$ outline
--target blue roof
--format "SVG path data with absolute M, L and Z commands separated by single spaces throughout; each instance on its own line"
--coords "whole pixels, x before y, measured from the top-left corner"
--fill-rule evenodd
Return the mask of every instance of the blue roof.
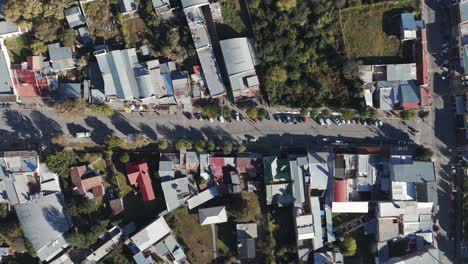
M 170 74 L 164 74 L 163 76 L 164 82 L 164 86 L 167 90 L 167 95 L 169 96 L 173 96 L 174 94 L 174 89 L 172 83 L 172 79 Z
M 393 89 L 394 102 L 402 102 L 400 103 L 407 102 L 418 102 L 420 101 L 419 88 L 417 84 L 413 81 L 398 81 L 400 82 L 395 82 L 395 86 L 394 84 Z
M 414 14 L 412 13 L 403 13 L 402 15 L 401 13 L 402 29 L 405 30 L 419 30 L 425 28 L 425 24 L 424 21 L 421 20 L 415 21 Z

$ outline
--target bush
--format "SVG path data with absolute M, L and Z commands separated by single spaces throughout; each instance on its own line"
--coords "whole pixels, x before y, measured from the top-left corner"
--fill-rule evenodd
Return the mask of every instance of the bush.
M 119 161 L 124 164 L 130 161 L 130 157 L 128 153 L 126 152 L 125 152 L 120 156 Z
M 374 108 L 370 108 L 369 111 L 369 117 L 374 119 L 378 119 L 379 117 L 379 112 Z
M 414 154 L 414 158 L 415 160 L 424 161 L 430 161 L 434 154 L 433 150 L 429 148 L 427 148 L 423 146 L 418 146 Z
M 259 113 L 258 108 L 254 107 L 249 108 L 246 112 L 247 115 L 250 119 L 254 120 L 258 119 L 258 115 Z
M 238 153 L 242 153 L 246 151 L 247 149 L 248 148 L 244 145 L 239 145 L 237 149 Z
M 175 148 L 179 151 L 188 149 L 187 148 L 187 141 L 182 139 L 179 139 L 175 141 Z
M 226 141 L 223 145 L 222 150 L 223 150 L 223 154 L 228 155 L 232 153 L 233 149 L 233 144 L 230 142 Z
M 342 115 L 344 119 L 350 120 L 354 118 L 356 115 L 354 111 L 350 109 L 346 109 L 342 111 Z
M 216 104 L 208 104 L 202 108 L 202 112 L 206 117 L 211 118 L 219 118 L 221 115 L 222 110 L 220 106 Z
M 214 141 L 213 140 L 209 140 L 206 145 L 206 149 L 211 152 L 212 152 L 216 149 L 216 145 Z
M 204 140 L 197 140 L 195 143 L 194 147 L 197 152 L 201 152 L 204 151 L 204 150 L 206 146 L 206 144 Z
M 411 110 L 404 110 L 400 112 L 400 117 L 402 120 L 409 121 L 413 120 L 416 116 L 416 115 L 415 111 Z
M 0 219 L 3 219 L 7 217 L 9 213 L 8 208 L 8 204 L 6 203 L 0 203 Z
M 322 112 L 322 116 L 325 118 L 329 118 L 333 115 L 331 113 L 328 109 L 324 109 Z
M 68 174 L 68 169 L 76 163 L 78 159 L 78 156 L 72 151 L 65 151 L 65 150 L 56 153 L 47 157 L 46 164 L 49 170 L 57 174 L 61 177 L 68 177 L 69 173 Z
M 310 117 L 314 119 L 317 118 L 320 113 L 317 109 L 311 109 L 310 114 L 309 112 Z
M 302 108 L 300 111 L 301 118 L 302 117 L 309 117 L 310 113 L 310 111 L 306 108 Z
M 122 145 L 124 142 L 125 141 L 121 138 L 115 135 L 110 135 L 112 136 L 108 136 L 105 140 L 104 143 L 107 148 L 107 149 L 111 150 Z
M 96 243 L 99 236 L 103 234 L 106 230 L 107 225 L 109 222 L 109 220 L 102 220 L 98 224 L 91 226 L 91 228 L 85 231 L 85 230 L 72 230 L 65 236 L 66 240 L 72 247 L 77 248 L 89 248 L 92 244 Z
M 343 253 L 343 256 L 354 256 L 357 250 L 357 244 L 355 239 L 351 237 L 346 237 L 342 243 L 341 245 L 341 249 Z
M 263 108 L 259 108 L 258 111 L 258 117 L 262 119 L 266 119 L 269 115 L 269 114 L 267 110 Z
M 168 147 L 168 140 L 166 139 L 160 139 L 158 143 L 158 148 L 161 150 L 166 150 Z
M 104 104 L 102 105 L 96 105 L 92 107 L 93 114 L 104 115 L 109 117 L 115 114 L 115 110 L 108 105 Z

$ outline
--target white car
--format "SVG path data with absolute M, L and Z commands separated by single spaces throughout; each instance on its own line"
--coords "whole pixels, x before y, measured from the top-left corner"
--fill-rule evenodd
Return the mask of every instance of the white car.
M 379 119 L 378 124 L 380 127 L 383 126 L 383 122 L 380 120 Z
M 92 135 L 91 134 L 90 132 L 79 132 L 75 134 L 75 137 L 78 138 L 88 138 Z
M 328 117 L 327 119 L 326 117 L 325 122 L 327 125 L 331 125 L 332 123 L 332 122 Z
M 223 116 L 220 116 L 219 119 L 220 122 L 223 123 L 224 123 L 225 120 Z
M 346 124 L 350 125 L 351 123 L 351 121 L 350 120 L 346 120 Z
M 240 119 L 240 115 L 237 111 L 235 114 L 235 120 L 239 122 L 242 121 Z
M 209 120 L 212 124 L 214 121 L 214 120 L 211 116 L 211 118 L 209 118 Z
M 321 118 L 318 118 L 319 123 L 321 124 L 319 125 L 325 126 L 326 125 L 324 119 L 320 117 Z

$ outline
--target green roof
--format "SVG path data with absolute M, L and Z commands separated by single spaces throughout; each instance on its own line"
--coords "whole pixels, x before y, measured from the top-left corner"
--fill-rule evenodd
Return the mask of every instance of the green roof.
M 263 159 L 264 167 L 264 179 L 266 185 L 276 183 L 284 182 L 288 182 L 291 180 L 290 167 L 289 161 L 286 159 L 279 159 L 276 157 L 266 157 Z

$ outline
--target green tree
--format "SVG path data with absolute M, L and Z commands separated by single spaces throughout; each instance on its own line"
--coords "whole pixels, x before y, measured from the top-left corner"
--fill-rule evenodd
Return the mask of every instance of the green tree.
M 357 250 L 357 244 L 355 239 L 351 237 L 346 237 L 343 242 L 342 241 L 341 247 L 343 254 L 343 256 L 354 256 Z
M 50 171 L 55 173 L 61 177 L 68 177 L 69 173 L 68 174 L 68 169 L 72 166 L 76 164 L 78 157 L 73 151 L 68 151 L 65 150 L 57 152 L 55 154 L 51 155 L 48 156 L 46 160 L 46 164 L 48 168 Z
M 161 150 L 166 150 L 168 147 L 168 140 L 164 138 L 162 139 L 160 139 L 158 143 L 158 148 Z
M 276 66 L 272 68 L 269 74 L 269 76 L 273 82 L 282 83 L 286 82 L 288 75 L 288 74 L 287 70 L 278 66 Z
M 70 28 L 64 30 L 61 36 L 64 46 L 68 47 L 72 47 L 75 46 L 76 42 L 76 34 L 75 30 L 74 30 Z
M 309 109 L 305 108 L 302 108 L 300 111 L 301 118 L 302 117 L 309 117 L 310 112 Z
M 37 25 L 33 26 L 35 36 L 40 40 L 46 43 L 48 43 L 53 42 L 57 40 L 57 33 L 58 31 L 61 27 L 60 23 L 56 23 L 58 22 L 51 20 L 41 19 L 37 21 Z
M 46 17 L 51 17 L 57 20 L 63 20 L 64 18 L 64 14 L 63 10 L 69 6 L 69 1 L 67 0 L 45 0 L 43 6 L 43 16 Z
M 311 109 L 310 113 L 309 113 L 311 118 L 316 119 L 320 113 L 318 110 L 319 109 Z
M 101 204 L 91 199 L 88 199 L 82 195 L 74 194 L 68 199 L 66 203 L 66 207 L 68 212 L 73 216 L 85 215 L 89 215 L 95 212 L 100 208 Z
M 242 153 L 246 151 L 247 149 L 248 148 L 244 145 L 239 145 L 237 149 L 238 153 Z
M 92 107 L 92 111 L 94 114 L 108 116 L 108 117 L 112 116 L 116 113 L 114 109 L 110 106 L 106 104 L 101 104 L 103 105 L 95 105 Z
M 43 12 L 42 5 L 42 1 L 32 0 L 20 0 L 22 1 L 14 0 L 6 0 L 2 2 L 4 6 L 3 9 L 3 14 L 6 20 L 15 22 L 22 18 L 28 20 L 32 19 L 39 16 Z
M 206 149 L 211 152 L 212 152 L 216 149 L 216 145 L 214 141 L 210 139 L 207 143 L 206 145 Z
M 130 157 L 128 153 L 126 152 L 125 152 L 120 156 L 119 161 L 124 164 L 130 161 Z
M 434 152 L 432 149 L 424 147 L 425 146 L 418 146 L 416 150 L 415 149 L 414 158 L 415 160 L 426 161 L 430 161 L 432 158 L 434 154 Z
M 98 222 L 97 224 L 92 225 L 89 229 L 85 230 L 79 230 L 75 228 L 69 231 L 65 236 L 66 241 L 74 248 L 81 248 L 85 249 L 90 247 L 92 244 L 96 243 L 97 239 L 106 231 L 106 228 L 110 220 L 106 219 Z
M 276 0 L 276 5 L 280 10 L 285 11 L 290 11 L 295 8 L 297 3 L 296 0 Z
M 259 112 L 257 107 L 250 107 L 246 112 L 247 115 L 250 119 L 254 120 L 258 119 L 258 116 Z
M 0 220 L 3 219 L 5 219 L 8 215 L 9 213 L 8 208 L 8 204 L 6 203 L 0 203 Z
M 32 51 L 33 55 L 43 55 L 48 50 L 47 45 L 45 45 L 42 41 L 38 40 L 33 40 L 30 45 L 30 47 Z
M 262 108 L 258 108 L 258 117 L 262 119 L 266 119 L 269 115 L 269 113 L 266 109 Z
M 350 120 L 354 118 L 355 116 L 355 112 L 353 110 L 349 109 L 346 109 L 342 111 L 342 115 L 344 119 Z
M 370 108 L 369 111 L 369 117 L 374 119 L 378 119 L 379 117 L 379 112 L 374 108 Z
M 175 141 L 175 148 L 179 151 L 186 150 L 186 144 L 187 146 L 186 142 L 187 143 L 186 141 L 182 139 L 179 139 Z
M 125 141 L 121 138 L 115 135 L 110 135 L 112 136 L 108 136 L 105 140 L 104 143 L 107 149 L 111 150 L 117 147 L 120 147 L 124 142 Z
M 87 67 L 88 63 L 88 59 L 89 60 L 86 56 L 82 56 L 78 57 L 78 58 L 76 62 L 77 69 L 81 71 L 82 70 L 86 67 Z
M 400 118 L 403 120 L 408 121 L 415 120 L 413 119 L 417 116 L 416 115 L 415 111 L 410 109 L 407 109 L 400 112 Z
M 204 151 L 204 150 L 206 146 L 206 144 L 204 140 L 197 140 L 194 145 L 194 147 L 197 152 L 201 152 Z
M 219 105 L 215 104 L 208 104 L 202 108 L 202 113 L 209 118 L 219 118 L 221 115 L 221 108 Z
M 185 149 L 187 150 L 191 150 L 193 148 L 193 144 L 189 141 L 185 141 Z
M 329 118 L 333 115 L 331 113 L 328 109 L 324 109 L 322 112 L 322 116 L 325 118 Z
M 233 144 L 231 142 L 227 141 L 225 141 L 222 147 L 223 153 L 223 154 L 228 155 L 232 153 L 233 149 Z

